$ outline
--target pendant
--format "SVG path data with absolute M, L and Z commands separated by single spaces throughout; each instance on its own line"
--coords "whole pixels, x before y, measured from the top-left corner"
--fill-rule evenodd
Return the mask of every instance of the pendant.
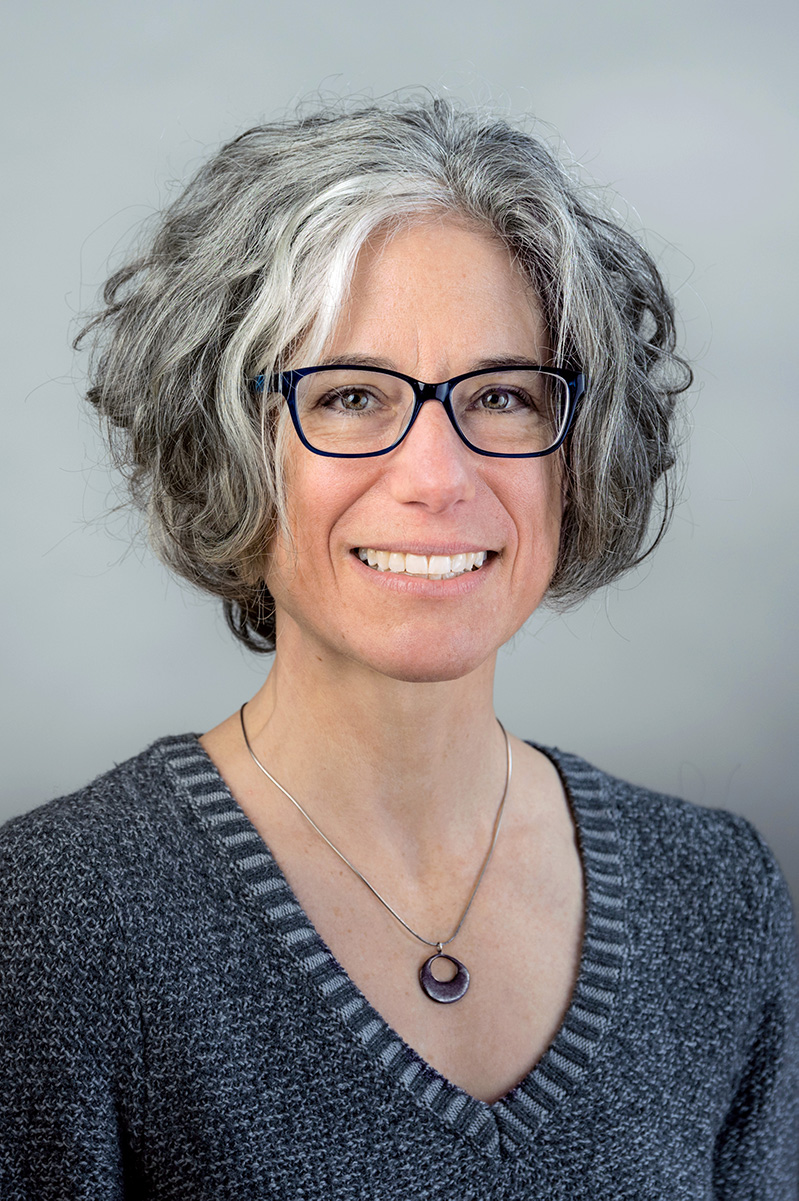
M 419 976 L 421 988 L 431 1000 L 441 1003 L 451 1003 L 460 1000 L 465 994 L 468 989 L 470 981 L 470 975 L 465 965 L 452 956 L 443 953 L 439 943 L 439 949 L 436 953 L 426 960 L 420 969 Z M 436 959 L 446 959 L 456 967 L 456 974 L 450 981 L 439 981 L 432 973 L 431 966 Z

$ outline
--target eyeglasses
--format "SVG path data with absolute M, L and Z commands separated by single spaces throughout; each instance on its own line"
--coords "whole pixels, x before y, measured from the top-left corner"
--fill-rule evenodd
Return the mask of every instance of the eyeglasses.
M 257 392 L 282 394 L 287 401 L 296 433 L 309 451 L 328 457 L 359 458 L 386 454 L 396 448 L 408 434 L 426 401 L 439 400 L 459 437 L 474 452 L 491 457 L 532 458 L 556 452 L 569 432 L 586 385 L 584 374 L 568 370 L 533 365 L 505 366 L 470 372 L 437 384 L 428 384 L 393 371 L 347 364 L 335 364 L 280 373 L 272 377 L 259 376 L 252 383 Z

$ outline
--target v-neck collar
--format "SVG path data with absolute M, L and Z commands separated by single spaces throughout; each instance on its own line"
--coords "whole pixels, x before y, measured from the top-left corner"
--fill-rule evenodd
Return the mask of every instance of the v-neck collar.
M 523 1151 L 579 1084 L 596 1054 L 618 998 L 627 945 L 625 898 L 617 819 L 605 776 L 580 759 L 558 750 L 534 745 L 553 762 L 561 778 L 575 823 L 585 882 L 585 921 L 580 966 L 570 1004 L 554 1040 L 527 1076 L 505 1096 L 490 1104 L 474 1097 L 447 1079 L 413 1050 L 369 1003 L 333 955 L 303 910 L 270 850 L 239 806 L 195 734 L 163 739 L 156 745 L 173 779 L 211 839 L 239 877 L 242 886 L 291 953 L 297 965 L 337 1019 L 345 1025 L 393 1082 L 409 1092 L 416 1102 L 493 1157 Z

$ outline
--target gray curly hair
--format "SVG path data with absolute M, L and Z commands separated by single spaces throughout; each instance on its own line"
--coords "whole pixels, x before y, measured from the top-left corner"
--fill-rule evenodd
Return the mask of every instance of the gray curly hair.
M 264 582 L 269 544 L 286 515 L 282 466 L 287 426 L 281 397 L 262 397 L 251 386 L 252 378 L 294 365 L 322 348 L 345 298 L 358 251 L 376 230 L 433 214 L 456 214 L 498 236 L 533 286 L 552 340 L 554 365 L 580 369 L 590 384 L 565 450 L 566 501 L 558 561 L 547 598 L 564 607 L 613 580 L 648 554 L 665 533 L 674 495 L 667 482 L 675 460 L 673 425 L 675 399 L 691 382 L 691 371 L 676 352 L 673 305 L 652 258 L 563 167 L 545 144 L 501 119 L 428 97 L 414 104 L 382 102 L 353 111 L 330 109 L 289 122 L 256 126 L 227 144 L 199 171 L 180 197 L 164 211 L 145 251 L 108 278 L 101 308 L 78 336 L 75 346 L 92 337 L 89 400 L 106 420 L 115 459 L 125 472 L 134 501 L 147 512 L 150 538 L 159 556 L 180 575 L 223 601 L 228 624 L 251 650 L 274 650 L 274 607 Z M 653 536 L 649 528 L 654 507 L 661 513 Z

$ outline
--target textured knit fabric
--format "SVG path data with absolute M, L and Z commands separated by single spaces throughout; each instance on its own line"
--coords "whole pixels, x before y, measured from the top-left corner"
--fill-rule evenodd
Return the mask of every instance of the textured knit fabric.
M 773 857 L 748 822 L 626 785 L 559 751 L 546 751 L 560 771 L 576 823 L 586 885 L 586 928 L 578 981 L 560 1032 L 534 1069 L 508 1096 L 489 1106 L 452 1085 L 402 1041 L 360 994 L 309 922 L 272 857 L 193 736 L 166 738 L 80 792 L 11 822 L 0 834 L 0 938 L 2 949 L 0 1197 L 5 1201 L 141 1198 L 244 1199 L 508 1199 L 665 1201 L 670 1198 L 797 1199 L 797 962 L 790 899 Z

